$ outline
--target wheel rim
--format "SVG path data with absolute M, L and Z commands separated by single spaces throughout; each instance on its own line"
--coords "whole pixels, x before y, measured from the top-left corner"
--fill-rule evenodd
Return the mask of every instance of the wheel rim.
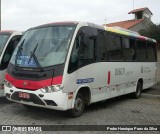
M 75 103 L 74 108 L 76 112 L 77 112 L 81 111 L 83 104 L 83 102 L 81 98 L 77 98 L 75 101 Z

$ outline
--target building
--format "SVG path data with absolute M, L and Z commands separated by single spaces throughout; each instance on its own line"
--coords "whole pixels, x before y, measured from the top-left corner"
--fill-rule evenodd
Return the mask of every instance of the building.
M 138 32 L 143 29 L 146 29 L 150 24 L 154 24 L 153 23 L 151 20 L 151 18 L 153 14 L 146 6 L 145 8 L 141 8 L 130 11 L 128 14 L 134 14 L 134 19 L 130 20 L 128 20 L 117 22 L 112 23 L 108 24 L 106 24 L 106 26 L 113 27 L 117 26 L 123 28 Z

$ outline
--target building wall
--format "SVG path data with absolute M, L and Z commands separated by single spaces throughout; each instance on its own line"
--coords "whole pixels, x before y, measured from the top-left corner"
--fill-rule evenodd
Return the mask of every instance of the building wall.
M 138 32 L 143 29 L 146 29 L 149 25 L 153 24 L 151 20 L 146 18 L 144 21 L 128 29 L 130 30 Z
M 143 11 L 143 18 L 149 17 L 147 18 L 151 20 L 151 16 L 152 16 L 151 12 L 147 9 Z M 146 16 L 145 17 L 145 15 L 146 15 Z

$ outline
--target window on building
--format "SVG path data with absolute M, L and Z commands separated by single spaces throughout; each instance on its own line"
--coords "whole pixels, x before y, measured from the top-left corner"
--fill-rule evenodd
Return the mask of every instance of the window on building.
M 140 12 L 138 12 L 137 15 L 137 19 L 142 19 L 142 11 Z

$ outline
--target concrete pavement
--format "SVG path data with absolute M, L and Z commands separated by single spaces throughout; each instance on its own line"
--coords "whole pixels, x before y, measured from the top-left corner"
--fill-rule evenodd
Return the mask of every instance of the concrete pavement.
M 142 97 L 156 98 L 159 98 L 160 100 L 160 84 L 158 84 L 150 88 L 143 91 L 142 92 Z

